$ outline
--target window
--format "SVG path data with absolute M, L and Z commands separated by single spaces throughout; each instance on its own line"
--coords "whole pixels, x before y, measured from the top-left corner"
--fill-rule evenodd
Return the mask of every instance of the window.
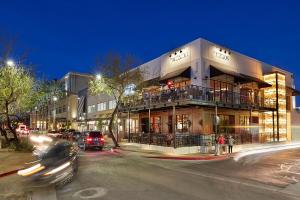
M 96 105 L 92 105 L 88 106 L 88 113 L 95 112 L 96 110 Z
M 151 132 L 156 133 L 161 133 L 161 117 L 159 116 L 154 116 L 156 117 L 151 117 Z
M 97 111 L 103 111 L 107 109 L 106 106 L 106 102 L 101 102 L 103 103 L 99 103 L 97 106 Z
M 184 114 L 182 115 L 176 115 L 176 131 L 181 132 L 187 132 L 189 131 L 190 123 L 189 118 L 188 120 L 188 115 Z
M 115 100 L 111 100 L 110 102 L 109 100 L 109 109 L 114 109 L 116 106 L 116 101 Z

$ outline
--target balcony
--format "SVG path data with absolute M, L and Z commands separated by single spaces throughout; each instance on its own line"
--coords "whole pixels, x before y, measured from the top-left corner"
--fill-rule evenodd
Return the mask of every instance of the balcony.
M 219 107 L 237 109 L 264 111 L 271 111 L 275 110 L 275 101 L 269 99 L 266 101 L 262 96 L 258 95 L 245 95 L 238 93 L 225 90 L 215 90 L 211 88 L 207 88 L 199 86 L 191 85 L 190 85 L 172 90 L 163 90 L 159 92 L 150 94 L 148 93 L 143 93 L 141 98 L 135 99 L 130 102 L 120 105 L 119 111 L 124 112 L 128 111 L 129 109 L 132 111 L 140 111 L 150 109 L 157 109 L 175 106 L 190 106 L 188 105 L 215 107 L 216 105 Z

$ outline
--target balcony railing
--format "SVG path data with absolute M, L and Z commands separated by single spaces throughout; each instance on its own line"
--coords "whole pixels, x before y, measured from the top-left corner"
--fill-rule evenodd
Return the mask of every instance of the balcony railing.
M 120 108 L 128 108 L 129 105 L 131 108 L 144 107 L 148 107 L 151 105 L 167 104 L 170 103 L 188 101 L 194 101 L 200 104 L 215 104 L 222 105 L 220 104 L 230 105 L 251 107 L 258 108 L 275 109 L 275 100 L 270 100 L 269 98 L 267 102 L 262 96 L 258 95 L 246 95 L 239 93 L 233 92 L 226 90 L 215 90 L 211 88 L 202 87 L 200 86 L 190 85 L 184 87 L 173 89 L 175 90 L 164 90 L 158 93 L 151 94 L 147 93 L 142 93 L 142 98 L 133 100 L 127 105 L 123 104 Z
M 172 134 L 170 139 L 167 134 L 158 134 L 152 133 L 149 138 L 149 133 L 145 133 L 143 134 L 132 134 L 129 142 L 145 144 L 149 144 L 161 146 L 174 146 L 174 141 L 176 147 L 193 146 L 209 146 L 214 145 L 215 140 L 215 136 L 211 134 L 209 135 L 200 134 L 202 135 L 179 134 L 176 134 L 176 136 L 175 141 Z

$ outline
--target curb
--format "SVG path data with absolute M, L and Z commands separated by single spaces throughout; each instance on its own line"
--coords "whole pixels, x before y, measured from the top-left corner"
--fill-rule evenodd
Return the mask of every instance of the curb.
M 168 160 L 223 160 L 230 159 L 230 157 L 226 156 L 216 156 L 200 157 L 188 157 L 172 156 L 145 156 L 145 158 L 159 159 Z
M 15 169 L 17 170 L 8 171 L 10 172 L 5 172 L 0 174 L 0 178 L 11 175 L 16 173 L 21 169 Z

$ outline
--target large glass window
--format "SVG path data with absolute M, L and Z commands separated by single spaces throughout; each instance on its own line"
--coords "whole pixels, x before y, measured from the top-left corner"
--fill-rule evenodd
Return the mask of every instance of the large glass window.
M 114 109 L 116 106 L 116 101 L 115 100 L 111 100 L 110 102 L 109 100 L 109 109 Z
M 176 131 L 181 133 L 186 132 L 190 131 L 189 130 L 189 126 L 190 126 L 189 122 L 188 115 L 184 114 L 180 115 L 176 115 Z
M 151 132 L 156 133 L 161 133 L 161 117 L 159 116 L 155 116 L 151 118 Z

